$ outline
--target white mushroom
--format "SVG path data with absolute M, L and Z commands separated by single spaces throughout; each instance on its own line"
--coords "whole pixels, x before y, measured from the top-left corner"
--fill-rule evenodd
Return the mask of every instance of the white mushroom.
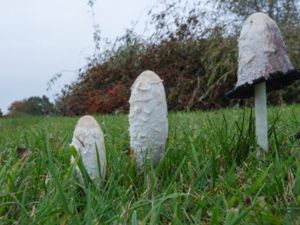
M 267 99 L 266 92 L 282 88 L 290 84 L 295 80 L 300 78 L 299 70 L 293 70 L 293 67 L 289 59 L 284 41 L 279 28 L 275 22 L 267 15 L 263 13 L 255 13 L 248 17 L 243 26 L 239 39 L 239 57 L 238 80 L 235 88 L 227 94 L 228 97 L 233 98 L 248 98 L 254 96 L 255 100 L 256 130 L 257 144 L 266 151 L 268 150 L 268 134 L 267 111 Z
M 236 86 L 240 86 L 246 83 L 252 84 L 254 80 L 264 77 L 266 79 L 271 79 L 270 74 L 279 71 L 285 73 L 293 68 L 288 56 L 285 44 L 280 30 L 275 22 L 267 15 L 263 13 L 255 13 L 248 17 L 243 26 L 239 39 L 239 56 L 238 79 Z
M 84 166 L 90 178 L 94 181 L 100 178 L 104 178 L 106 171 L 106 155 L 104 141 L 104 137 L 100 127 L 96 120 L 91 116 L 83 116 L 78 121 L 73 135 L 72 144 L 81 158 Z M 76 170 L 80 179 L 83 183 L 82 173 L 81 175 L 80 169 L 76 165 Z M 74 163 L 74 157 L 71 158 L 72 163 Z M 100 163 L 97 162 L 99 158 Z M 99 165 L 100 164 L 100 169 Z
M 161 80 L 158 75 L 151 71 L 145 71 L 138 76 L 131 88 L 131 96 L 129 101 L 130 105 L 129 121 L 130 129 L 129 127 L 130 137 L 130 145 L 136 159 L 137 166 L 143 169 L 144 162 L 149 160 L 155 167 L 158 163 L 164 154 L 168 133 L 167 105 L 164 87 Z

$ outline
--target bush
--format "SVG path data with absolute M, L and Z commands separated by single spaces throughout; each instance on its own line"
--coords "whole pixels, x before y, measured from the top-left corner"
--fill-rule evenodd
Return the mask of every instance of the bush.
M 201 1 L 197 0 L 183 11 L 179 1 L 167 1 L 164 10 L 150 13 L 151 23 L 155 28 L 154 34 L 146 41 L 129 30 L 110 50 L 105 51 L 91 59 L 89 63 L 80 73 L 77 81 L 64 89 L 58 99 L 60 112 L 65 115 L 92 113 L 109 113 L 117 111 L 127 111 L 131 85 L 139 74 L 144 70 L 153 70 L 163 79 L 166 90 L 169 110 L 181 110 L 210 109 L 231 106 L 241 103 L 248 104 L 252 101 L 225 100 L 223 96 L 228 91 L 234 87 L 236 81 L 237 61 L 238 50 L 237 45 L 237 40 L 241 23 L 245 18 L 246 13 L 239 8 L 239 0 L 227 1 L 217 0 L 219 9 L 231 9 L 225 12 L 221 10 L 214 12 L 208 13 L 207 8 L 199 6 Z M 280 11 L 280 16 L 275 18 L 282 28 L 292 61 L 297 68 L 300 64 L 300 34 L 299 24 L 283 20 L 283 15 L 290 15 L 291 11 L 286 9 Z M 300 100 L 298 92 L 299 84 L 297 83 L 283 91 L 275 92 L 270 95 L 270 102 L 276 104 L 286 101 L 290 103 Z M 266 0 L 262 6 L 255 6 L 256 1 L 247 1 L 244 5 L 249 12 L 254 11 L 254 7 L 261 7 L 261 10 L 269 10 Z M 275 1 L 274 6 L 285 5 Z M 293 15 L 293 20 L 299 19 L 299 15 Z M 227 20 L 220 20 L 226 15 Z

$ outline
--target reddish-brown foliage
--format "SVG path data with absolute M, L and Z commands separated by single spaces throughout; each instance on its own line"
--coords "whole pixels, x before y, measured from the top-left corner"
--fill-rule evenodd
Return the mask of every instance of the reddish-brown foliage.
M 235 86 L 236 78 L 238 49 L 237 44 L 238 31 L 230 24 L 218 23 L 218 14 L 208 19 L 211 23 L 208 27 L 204 26 L 208 16 L 206 9 L 201 10 L 198 6 L 183 14 L 176 13 L 176 0 L 173 4 L 167 5 L 165 10 L 157 14 L 151 14 L 155 28 L 154 38 L 146 41 L 142 40 L 130 31 L 121 38 L 117 48 L 104 53 L 104 57 L 95 57 L 79 75 L 78 81 L 64 89 L 59 99 L 61 114 L 68 115 L 91 113 L 109 113 L 128 110 L 128 101 L 130 93 L 130 87 L 138 75 L 145 70 L 154 70 L 164 81 L 169 110 L 182 110 L 211 109 L 232 106 L 238 103 L 252 103 L 248 101 L 229 100 L 224 98 L 224 94 Z M 292 61 L 297 68 L 300 64 L 299 35 L 299 28 L 295 25 L 290 28 L 282 25 Z M 269 97 L 270 103 L 293 102 L 299 100 L 298 92 L 299 82 L 282 91 L 272 93 Z M 224 27 L 233 28 L 229 31 Z

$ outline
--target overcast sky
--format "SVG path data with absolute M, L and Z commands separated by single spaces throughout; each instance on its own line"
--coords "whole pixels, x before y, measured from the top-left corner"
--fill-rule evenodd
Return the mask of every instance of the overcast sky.
M 47 82 L 57 73 L 63 71 L 75 71 L 81 67 L 87 62 L 86 58 L 92 55 L 94 50 L 92 21 L 92 17 L 87 4 L 88 0 L 0 0 L 0 100 L 0 108 L 3 112 L 7 112 L 7 108 L 11 102 L 33 96 L 40 96 L 44 94 L 51 98 L 64 84 L 76 79 L 76 73 L 68 72 L 63 73 L 63 77 L 59 81 L 51 92 L 47 92 Z M 138 19 L 141 20 L 135 28 L 138 33 L 143 32 L 144 24 L 148 10 L 154 5 L 157 0 L 97 0 L 95 7 L 96 22 L 99 24 L 102 36 L 112 39 L 124 33 L 127 28 L 131 28 L 133 23 Z

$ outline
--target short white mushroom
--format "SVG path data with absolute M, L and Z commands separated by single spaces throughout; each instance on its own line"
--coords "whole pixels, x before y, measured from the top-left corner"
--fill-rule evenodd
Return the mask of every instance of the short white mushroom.
M 268 134 L 267 111 L 266 105 L 267 100 L 266 93 L 273 90 L 280 89 L 292 83 L 296 80 L 300 78 L 300 70 L 294 70 L 288 56 L 285 44 L 280 30 L 275 22 L 267 15 L 263 13 L 255 13 L 248 17 L 243 26 L 239 39 L 239 56 L 238 79 L 236 86 L 233 90 L 226 94 L 227 97 L 232 98 L 244 98 L 255 97 L 256 132 L 257 144 L 266 151 L 268 150 Z
M 79 119 L 76 125 L 73 136 L 72 144 L 76 150 L 78 155 L 81 157 L 83 165 L 89 176 L 91 180 L 95 181 L 100 178 L 104 178 L 106 173 L 106 155 L 104 141 L 104 137 L 101 129 L 99 125 L 95 119 L 91 116 L 84 116 Z M 76 170 L 79 176 L 81 182 L 83 182 L 82 175 L 80 169 L 76 165 Z M 72 163 L 74 163 L 74 157 L 71 158 Z
M 129 101 L 130 105 L 129 119 L 130 145 L 136 159 L 137 166 L 142 169 L 145 161 L 150 161 L 155 167 L 158 163 L 164 154 L 168 133 L 167 105 L 164 87 L 161 80 L 158 75 L 151 71 L 145 71 L 138 76 L 131 88 L 131 96 Z

